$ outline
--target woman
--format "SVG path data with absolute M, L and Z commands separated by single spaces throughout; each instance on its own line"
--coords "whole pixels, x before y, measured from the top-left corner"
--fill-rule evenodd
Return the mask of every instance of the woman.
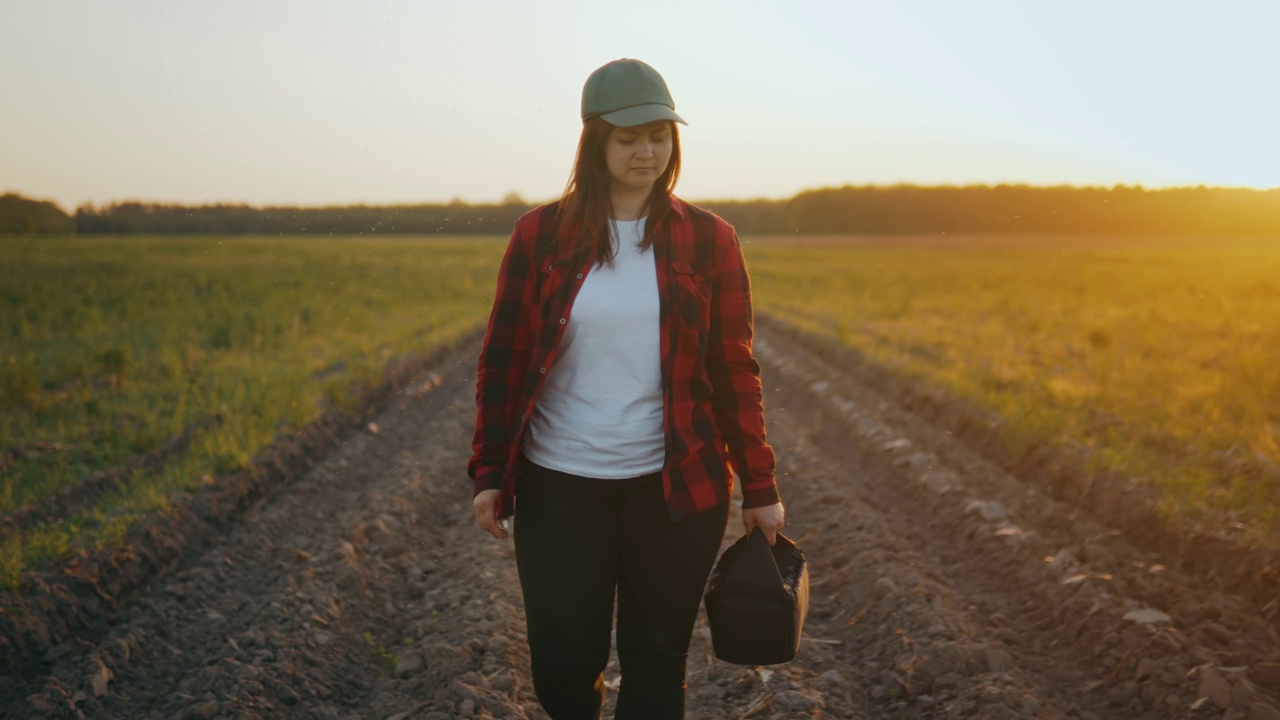
M 733 470 L 742 485 L 744 529 L 760 526 L 771 544 L 785 519 L 774 476 L 775 456 L 765 437 L 759 366 L 751 355 L 752 315 L 748 274 L 734 229 L 722 219 L 671 195 L 682 163 L 673 102 L 662 76 L 643 62 L 623 58 L 595 70 L 585 83 L 582 100 L 583 128 L 571 178 L 562 199 L 531 211 L 519 219 L 500 267 L 497 293 L 479 360 L 477 390 L 478 413 L 469 473 L 474 481 L 474 510 L 479 526 L 498 539 L 507 539 L 507 517 L 515 513 L 516 560 L 525 601 L 534 685 L 539 701 L 554 720 L 600 718 L 616 592 L 621 679 L 616 718 L 683 718 L 685 661 L 703 590 L 726 528 Z

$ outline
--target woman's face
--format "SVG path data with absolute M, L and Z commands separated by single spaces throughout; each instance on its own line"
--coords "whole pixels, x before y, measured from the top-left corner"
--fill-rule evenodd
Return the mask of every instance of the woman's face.
M 606 164 L 615 190 L 621 189 L 648 190 L 665 170 L 670 159 L 673 146 L 671 121 L 657 121 L 634 127 L 616 127 L 611 130 L 605 149 Z

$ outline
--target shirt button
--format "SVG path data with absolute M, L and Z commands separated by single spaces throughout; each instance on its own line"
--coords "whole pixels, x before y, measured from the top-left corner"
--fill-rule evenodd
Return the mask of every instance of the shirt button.
M 576 275 L 577 280 L 578 279 L 582 279 L 583 278 L 583 274 L 580 273 Z
M 567 320 L 566 318 L 561 318 L 559 322 L 562 325 L 566 324 Z
M 554 267 L 554 264 L 548 266 L 548 270 L 549 272 L 553 271 Z
M 546 373 L 546 369 L 547 368 L 543 367 L 541 369 L 540 367 L 540 372 L 544 374 Z

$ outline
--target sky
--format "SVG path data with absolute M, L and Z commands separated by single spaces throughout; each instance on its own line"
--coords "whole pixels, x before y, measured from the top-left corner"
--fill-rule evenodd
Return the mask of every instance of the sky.
M 621 56 L 642 59 L 662 73 L 688 126 L 680 128 L 684 162 L 677 193 L 689 199 L 782 198 L 810 188 L 851 184 L 923 184 L 1012 183 L 1098 185 L 1280 187 L 1279 4 L 1272 0 L 1200 2 L 1182 0 L 966 1 L 776 1 L 364 0 L 0 0 L 0 190 L 58 202 L 64 209 L 122 201 L 291 205 L 494 202 L 513 192 L 530 201 L 552 200 L 564 189 L 580 129 L 581 86 L 592 70 Z

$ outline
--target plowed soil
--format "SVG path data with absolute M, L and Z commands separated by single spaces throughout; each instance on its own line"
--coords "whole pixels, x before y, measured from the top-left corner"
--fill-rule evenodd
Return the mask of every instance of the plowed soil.
M 916 412 L 861 368 L 831 361 L 819 341 L 764 317 L 758 326 L 757 353 L 763 367 L 770 441 L 778 452 L 781 490 L 789 511 L 786 533 L 805 549 L 811 565 L 811 609 L 798 658 L 784 666 L 742 667 L 715 660 L 703 617 L 688 657 L 688 717 L 696 720 L 830 718 L 1280 718 L 1280 640 L 1260 596 L 1238 594 L 1178 554 L 1109 524 L 1114 516 L 1056 498 L 1034 475 L 1014 475 L 944 426 Z M 12 643 L 31 656 L 16 676 L 0 681 L 5 718 L 309 718 L 317 720 L 545 718 L 533 695 L 513 547 L 475 528 L 465 470 L 474 415 L 474 364 L 479 342 L 473 337 L 401 388 L 373 414 L 341 433 L 308 469 L 288 475 L 206 540 L 195 544 L 144 586 L 99 613 L 107 620 Z M 736 508 L 724 545 L 742 534 Z M 605 677 L 616 688 L 616 661 Z

